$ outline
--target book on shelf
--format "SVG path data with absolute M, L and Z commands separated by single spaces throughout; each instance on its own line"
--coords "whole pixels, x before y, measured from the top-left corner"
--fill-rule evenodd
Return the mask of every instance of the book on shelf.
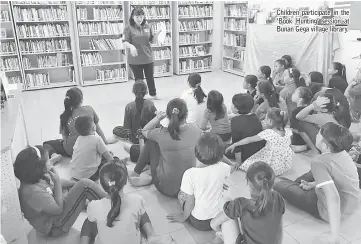
M 89 45 L 91 50 L 97 50 L 102 51 L 118 49 L 124 49 L 124 44 L 123 46 L 122 38 L 117 38 L 119 39 L 93 39 L 89 41 Z
M 102 64 L 102 56 L 98 53 L 83 53 L 79 56 L 81 56 L 81 60 L 82 66 L 89 66 L 93 65 Z
M 10 21 L 10 14 L 8 10 L 0 10 L 0 20 L 3 21 Z
M 152 7 L 144 6 L 142 8 L 145 14 L 146 19 L 150 19 L 165 18 L 170 18 L 170 8 L 168 7 Z
M 62 24 L 64 25 L 57 24 L 53 24 L 33 25 L 28 25 L 24 24 L 26 25 L 19 25 L 16 27 L 19 35 L 21 38 L 34 37 L 47 37 L 45 38 L 63 36 L 68 36 L 70 32 L 68 24 Z
M 93 8 L 94 21 L 95 20 L 119 20 L 123 18 L 123 10 L 119 8 Z
M 238 60 L 240 61 L 244 61 L 245 59 L 245 50 L 238 50 L 233 53 L 233 58 Z
M 207 70 L 211 69 L 212 63 L 212 58 L 210 57 L 206 58 L 204 58 L 200 60 L 195 60 L 189 59 L 183 60 L 179 62 L 179 71 L 180 73 L 184 73 L 194 71 L 198 71 Z
M 63 20 L 67 20 L 68 16 L 67 14 L 67 10 L 66 6 L 53 7 L 47 8 L 38 8 L 40 9 L 33 8 L 29 8 L 19 7 L 15 6 L 13 10 L 14 17 L 15 21 L 50 21 Z
M 185 34 L 180 34 L 179 37 L 179 44 L 183 45 L 192 44 L 196 44 L 202 42 L 209 42 L 209 40 L 212 40 L 212 34 L 210 33 L 206 36 L 207 38 L 207 40 L 203 40 L 205 39 L 204 37 L 202 41 L 200 33 L 187 33 Z
M 164 49 L 158 50 L 153 51 L 153 56 L 155 60 L 166 59 L 167 59 L 171 58 L 171 50 L 168 48 Z
M 231 30 L 246 31 L 247 20 L 243 19 L 226 19 L 224 22 L 224 28 L 227 30 Z
M 131 5 L 149 5 L 164 4 L 162 5 L 170 4 L 170 2 L 168 1 L 131 1 Z
M 151 28 L 153 33 L 155 33 L 159 31 L 159 29 L 160 31 L 163 25 L 167 26 L 166 27 L 166 31 L 168 32 L 171 32 L 171 25 L 170 21 L 156 21 L 158 22 L 153 22 L 149 23 L 150 27 Z
M 77 1 L 77 4 L 87 5 L 87 4 L 91 5 L 104 4 L 102 5 L 111 4 L 120 4 L 120 2 L 118 1 Z
M 8 79 L 8 83 L 11 84 L 17 84 L 21 83 L 21 77 L 19 76 L 8 76 L 7 79 Z
M 213 20 L 207 20 L 201 19 L 203 20 L 184 21 L 178 21 L 179 30 L 182 31 L 192 31 L 205 30 L 209 30 L 213 29 Z
M 203 56 L 211 53 L 211 48 L 210 46 L 202 45 L 198 45 L 196 46 L 192 46 L 180 47 L 179 50 L 179 57 L 181 58 L 186 57 L 199 56 Z
M 168 73 L 169 71 L 169 65 L 166 63 L 161 63 L 163 64 L 155 65 L 154 66 L 154 72 L 155 76 L 156 74 L 160 75 L 161 74 Z
M 123 66 L 122 68 L 112 69 L 107 70 L 103 70 L 97 69 L 96 72 L 96 80 L 100 81 L 117 80 L 124 80 L 126 77 L 126 70 Z
M 0 28 L 0 38 L 7 38 L 7 29 L 5 28 Z
M 25 81 L 26 79 L 25 89 L 35 87 L 39 87 L 46 86 L 50 85 L 50 78 L 48 73 L 28 73 L 26 74 L 25 75 Z
M 64 1 L 16 1 L 15 4 L 28 5 L 26 4 L 33 5 L 45 5 L 50 4 L 54 5 L 59 4 L 66 4 L 66 2 Z
M 104 34 L 115 35 L 122 34 L 123 32 L 123 23 L 118 23 L 102 22 L 100 23 L 78 23 L 78 28 L 79 34 L 80 36 L 93 35 L 100 35 Z
M 52 56 L 41 56 L 37 57 L 38 65 L 39 68 L 54 67 L 69 66 L 70 64 L 69 60 L 69 55 L 59 53 L 61 54 L 59 54 Z
M 0 58 L 0 71 L 15 71 L 19 70 L 19 64 L 17 56 L 16 58 L 8 57 L 10 58 Z
M 17 50 L 16 51 L 16 46 L 14 41 L 9 41 L 7 42 L 2 42 L 0 45 L 0 54 L 15 54 Z
M 44 53 L 48 52 L 65 51 L 70 51 L 71 49 L 69 40 L 65 39 L 53 39 L 49 40 L 45 40 L 33 41 L 34 40 L 28 41 L 20 41 L 19 44 L 20 49 L 22 53 Z
M 225 45 L 241 47 L 245 47 L 246 45 L 246 39 L 245 35 L 239 34 L 225 33 L 224 38 L 224 43 Z
M 80 20 L 88 20 L 87 9 L 88 8 L 79 8 L 79 6 L 76 10 L 77 14 L 77 19 Z
M 224 11 L 225 16 L 234 17 L 247 17 L 248 14 L 247 3 L 242 4 L 226 5 Z
M 198 6 L 193 6 L 179 7 L 178 10 L 179 17 L 212 17 L 213 15 L 213 6 L 202 6 L 196 5 Z
M 213 1 L 181 1 L 177 4 L 184 5 L 200 4 L 213 4 Z

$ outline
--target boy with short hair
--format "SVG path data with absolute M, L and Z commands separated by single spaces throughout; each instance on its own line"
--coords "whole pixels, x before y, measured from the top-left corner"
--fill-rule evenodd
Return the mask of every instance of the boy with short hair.
M 81 116 L 76 119 L 75 123 L 75 127 L 79 135 L 79 136 L 74 145 L 74 149 L 71 161 L 70 160 L 71 175 L 74 180 L 80 180 L 84 178 L 88 178 L 94 181 L 98 180 L 99 176 L 99 170 L 104 163 L 112 161 L 113 157 L 110 152 L 107 148 L 104 142 L 99 136 L 95 135 L 95 125 L 91 116 Z

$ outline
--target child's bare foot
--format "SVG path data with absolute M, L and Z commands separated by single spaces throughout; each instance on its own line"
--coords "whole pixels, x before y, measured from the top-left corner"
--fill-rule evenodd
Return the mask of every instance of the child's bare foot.
M 129 177 L 129 181 L 132 186 L 137 187 L 149 185 L 152 183 L 152 177 L 147 174 L 142 174 L 141 176 L 135 177 Z
M 304 153 L 304 155 L 310 157 L 314 157 L 320 154 L 318 151 L 311 150 L 309 151 Z

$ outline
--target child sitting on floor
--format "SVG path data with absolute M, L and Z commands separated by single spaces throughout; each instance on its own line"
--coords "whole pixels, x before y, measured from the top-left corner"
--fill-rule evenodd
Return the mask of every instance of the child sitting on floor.
M 313 158 L 311 162 L 311 171 L 300 177 L 295 181 L 284 178 L 277 180 L 275 184 L 275 189 L 291 204 L 315 217 L 329 222 L 331 227 L 331 234 L 330 243 L 339 243 L 340 227 L 341 218 L 354 213 L 358 208 L 360 197 L 359 180 L 355 164 L 347 153 L 350 149 L 353 141 L 353 137 L 348 129 L 340 125 L 330 122 L 322 126 L 317 135 L 316 144 L 317 148 L 323 153 Z
M 245 138 L 233 144 L 226 149 L 226 152 L 230 151 L 232 152 L 236 147 L 259 141 L 266 140 L 267 142 L 264 148 L 259 151 L 250 157 L 244 162 L 241 164 L 240 169 L 247 171 L 252 164 L 256 162 L 261 161 L 265 162 L 271 166 L 277 176 L 281 175 L 286 172 L 291 168 L 292 164 L 292 158 L 294 154 L 291 148 L 290 149 L 291 141 L 292 131 L 285 127 L 287 119 L 285 117 L 285 113 L 279 109 L 275 108 L 271 108 L 268 112 L 266 117 L 266 121 L 267 129 L 253 136 Z
M 182 208 L 181 213 L 171 214 L 166 217 L 171 221 L 182 222 L 188 220 L 193 227 L 202 231 L 207 231 L 211 230 L 210 222 L 216 215 L 222 211 L 223 193 L 223 189 L 226 178 L 230 176 L 230 166 L 220 161 L 222 159 L 224 152 L 223 142 L 219 136 L 211 133 L 206 133 L 201 136 L 195 148 L 195 153 L 197 158 L 202 164 L 197 167 L 186 170 L 183 176 L 180 190 L 178 198 Z
M 240 244 L 282 244 L 283 230 L 282 217 L 285 212 L 285 204 L 283 198 L 278 192 L 273 190 L 275 174 L 270 166 L 266 163 L 260 161 L 255 163 L 249 167 L 246 173 L 246 179 L 251 195 L 251 199 L 240 197 L 225 203 L 223 207 L 223 211 L 214 218 L 211 222 L 211 226 L 217 233 L 221 233 L 218 243 L 223 243 L 222 238 L 225 244 L 231 243 Z M 225 229 L 224 224 L 231 222 Z M 241 225 L 237 224 L 240 219 Z
M 149 242 L 146 243 L 166 243 L 155 237 L 154 231 L 148 215 L 146 211 L 144 199 L 140 195 L 134 194 L 124 194 L 123 189 L 127 182 L 128 174 L 125 163 L 117 159 L 117 162 L 105 164 L 100 171 L 100 183 L 109 197 L 89 203 L 87 210 L 88 219 L 85 220 L 81 231 L 81 244 L 87 244 L 94 243 L 94 238 L 96 244 L 114 244 L 119 243 L 140 244 L 142 239 L 141 230 Z
M 200 128 L 204 130 L 208 130 L 207 129 L 208 122 L 211 126 L 210 133 L 218 134 L 224 142 L 230 141 L 231 135 L 231 128 L 226 106 L 224 104 L 223 96 L 219 91 L 214 90 L 209 92 L 207 102 L 207 108 L 204 113 L 204 117 Z
M 350 111 L 352 122 L 359 123 L 361 120 L 361 68 L 359 68 L 355 78 L 352 80 L 345 91 L 345 95 L 347 98 L 349 102 L 350 106 Z
M 244 77 L 243 88 L 247 90 L 247 93 L 251 95 L 253 98 L 255 97 L 257 93 L 256 88 L 258 81 L 257 77 L 254 75 L 248 75 Z
M 313 71 L 309 73 L 305 81 L 306 82 L 306 86 L 311 90 L 313 96 L 320 91 L 324 86 L 323 76 L 322 73 L 315 71 Z
M 103 141 L 99 136 L 95 135 L 95 125 L 92 118 L 89 116 L 81 116 L 76 119 L 75 123 L 75 127 L 79 135 L 74 145 L 74 149 L 71 161 L 70 162 L 71 175 L 73 179 L 77 181 L 84 178 L 88 178 L 94 181 L 98 180 L 99 176 L 99 170 L 104 163 L 112 161 L 113 157 Z
M 267 81 L 273 84 L 273 81 L 271 77 L 271 68 L 268 66 L 261 66 L 258 72 L 258 80 L 261 81 Z

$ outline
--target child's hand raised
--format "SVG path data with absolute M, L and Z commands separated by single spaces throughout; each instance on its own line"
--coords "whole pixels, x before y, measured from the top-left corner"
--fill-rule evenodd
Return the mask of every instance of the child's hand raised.
M 232 152 L 233 152 L 235 148 L 234 144 L 230 145 L 227 149 L 226 147 L 225 153 Z
M 311 190 L 315 188 L 315 182 L 309 182 L 302 180 L 301 181 L 301 182 L 299 186 L 303 189 L 307 191 Z
M 330 104 L 330 100 L 328 98 L 321 96 L 319 96 L 313 103 L 314 108 L 317 109 L 321 109 L 325 107 L 329 102 Z
M 156 117 L 160 120 L 162 120 L 166 117 L 166 113 L 162 111 L 155 111 Z
M 52 181 L 55 183 L 60 183 L 60 178 L 55 168 L 53 167 L 48 171 L 50 172 L 48 172 L 50 176 Z

